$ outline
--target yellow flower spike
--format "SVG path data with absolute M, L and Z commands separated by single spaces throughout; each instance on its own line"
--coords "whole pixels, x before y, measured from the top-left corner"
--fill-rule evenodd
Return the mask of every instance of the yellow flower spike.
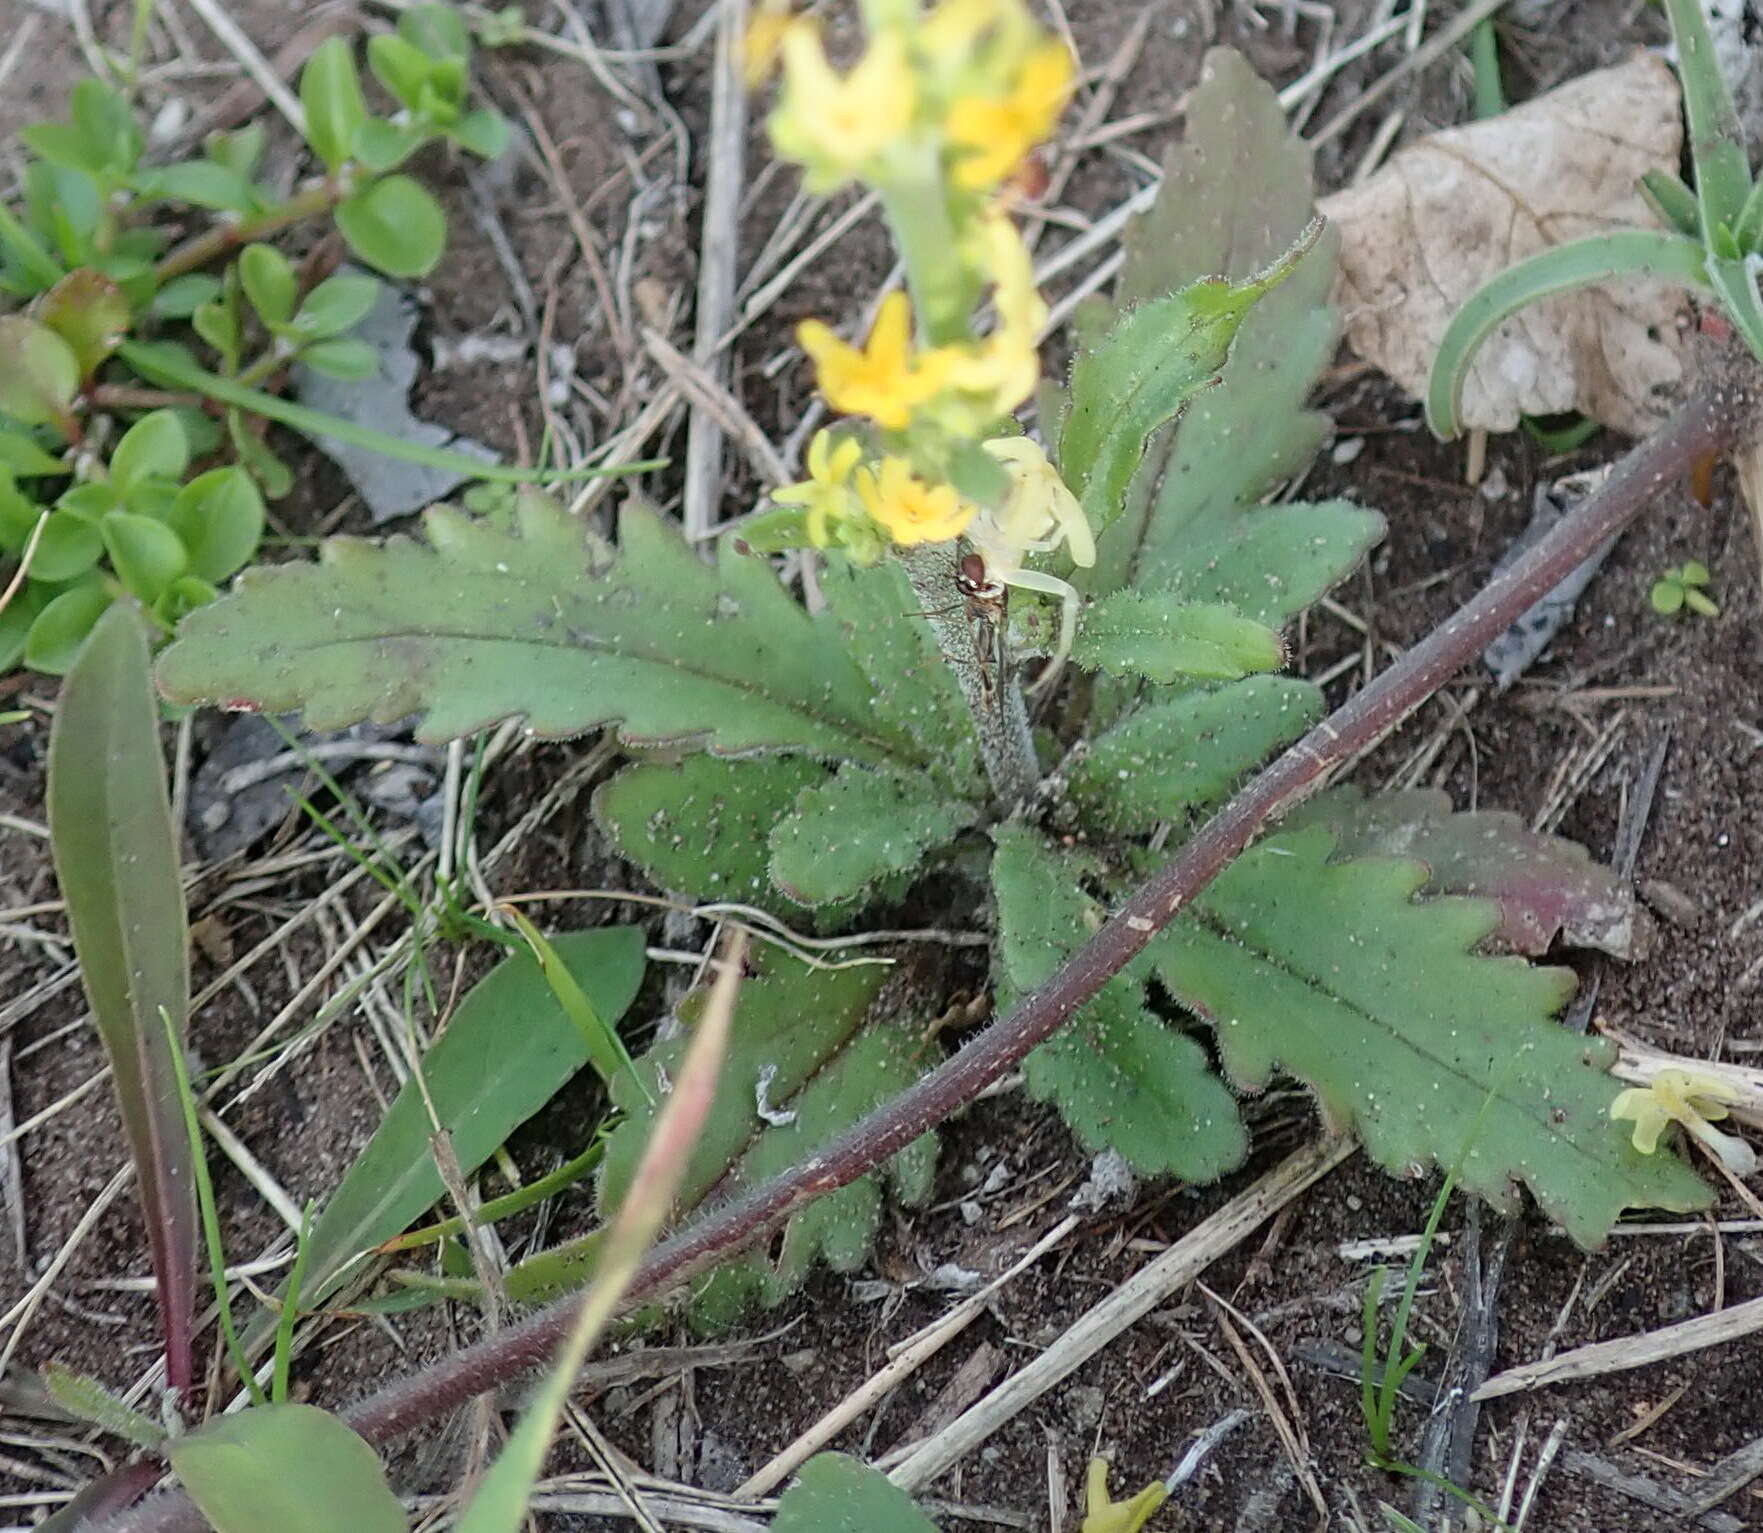
M 978 508 L 961 498 L 951 485 L 929 485 L 914 476 L 906 460 L 891 455 L 883 459 L 878 471 L 861 470 L 856 477 L 857 491 L 870 517 L 886 531 L 896 544 L 904 545 L 948 541 L 965 530 Z
M 944 125 L 948 139 L 958 153 L 953 175 L 957 184 L 968 190 L 984 190 L 1000 184 L 1032 149 L 1049 137 L 1067 101 L 1073 76 L 1073 61 L 1062 42 L 1049 38 L 1027 53 L 1008 92 L 1000 98 L 969 96 L 955 101 L 949 108 Z
M 810 319 L 798 326 L 797 340 L 816 365 L 819 390 L 833 408 L 847 414 L 869 415 L 887 430 L 905 429 L 915 407 L 932 397 L 948 382 L 954 358 L 943 349 L 914 355 L 911 342 L 911 306 L 906 294 L 895 292 L 883 300 L 868 339 L 861 351 L 846 344 L 825 324 Z
M 750 19 L 742 44 L 742 69 L 744 81 L 749 90 L 757 89 L 770 75 L 778 60 L 784 38 L 794 23 L 790 10 L 790 0 L 763 0 Z
M 849 480 L 862 454 L 861 443 L 848 435 L 834 443 L 832 433 L 822 428 L 812 439 L 807 460 L 809 479 L 772 492 L 777 503 L 799 505 L 805 508 L 808 533 L 815 547 L 826 547 L 833 539 L 834 525 L 865 514 Z
M 1676 1068 L 1661 1069 L 1648 1087 L 1624 1089 L 1610 1105 L 1611 1118 L 1634 1120 L 1632 1143 L 1643 1154 L 1655 1153 L 1664 1130 L 1674 1121 L 1709 1149 L 1731 1173 L 1748 1178 L 1758 1168 L 1758 1157 L 1750 1145 L 1738 1137 L 1713 1128 L 1711 1123 L 1728 1116 L 1724 1103 L 1740 1100 L 1742 1093 L 1729 1082 L 1715 1074 Z
M 804 185 L 811 192 L 824 195 L 870 168 L 907 135 L 916 105 L 916 82 L 909 65 L 905 38 L 893 30 L 875 37 L 860 62 L 843 77 L 828 63 L 815 21 L 799 17 L 785 25 L 777 41 L 785 72 L 781 98 L 767 125 L 777 154 L 805 168 Z
M 1097 1457 L 1089 1461 L 1086 1482 L 1086 1514 L 1079 1533 L 1140 1533 L 1154 1513 L 1167 1498 L 1168 1492 L 1163 1483 L 1155 1482 L 1142 1490 L 1129 1501 L 1116 1503 L 1110 1499 L 1107 1484 L 1109 1466 L 1107 1460 Z

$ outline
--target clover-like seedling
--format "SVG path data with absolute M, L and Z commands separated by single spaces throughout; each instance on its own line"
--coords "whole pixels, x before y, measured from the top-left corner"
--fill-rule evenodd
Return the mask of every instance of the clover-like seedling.
M 1667 568 L 1650 588 L 1649 601 L 1654 610 L 1663 616 L 1673 616 L 1685 609 L 1704 617 L 1712 618 L 1719 615 L 1720 608 L 1705 590 L 1712 578 L 1706 567 L 1698 561 L 1690 560 L 1679 566 Z

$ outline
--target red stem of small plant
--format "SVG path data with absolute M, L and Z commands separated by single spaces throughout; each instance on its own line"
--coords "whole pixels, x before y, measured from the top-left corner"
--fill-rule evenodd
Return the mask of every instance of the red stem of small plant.
M 1753 420 L 1757 369 L 1747 358 L 1720 368 L 1665 425 L 1616 464 L 1602 488 L 1569 513 L 1533 549 L 1280 757 L 1225 805 L 1040 988 L 924 1078 L 810 1159 L 693 1222 L 649 1253 L 627 1294 L 627 1303 L 648 1301 L 755 1241 L 811 1201 L 854 1182 L 968 1104 L 1048 1037 L 1127 964 L 1246 847 L 1272 818 L 1321 785 L 1327 774 L 1401 722 L 1602 543 L 1684 478 L 1700 456 L 1729 449 Z M 344 1413 L 344 1419 L 376 1448 L 551 1360 L 581 1300 L 575 1295 L 381 1390 Z M 204 1524 L 187 1498 L 169 1492 L 90 1533 L 198 1533 Z

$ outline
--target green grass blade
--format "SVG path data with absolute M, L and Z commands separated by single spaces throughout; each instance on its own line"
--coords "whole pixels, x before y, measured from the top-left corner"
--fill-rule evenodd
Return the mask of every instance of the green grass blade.
M 185 1131 L 191 1151 L 202 1233 L 209 1261 L 211 1283 L 215 1296 L 219 1326 L 229 1355 L 255 1406 L 269 1403 L 241 1347 L 233 1315 L 225 1266 L 225 1252 L 217 1207 L 203 1149 L 198 1110 L 174 1024 L 169 1014 L 162 1011 L 160 1020 L 166 1034 Z
M 1702 219 L 1702 239 L 1710 244 L 1720 226 L 1735 227 L 1752 186 L 1743 130 L 1729 86 L 1716 57 L 1702 0 L 1665 0 L 1676 48 L 1698 198 Z
M 158 735 L 158 708 L 150 677 L 147 636 L 131 604 L 117 603 L 104 614 L 81 649 L 64 683 L 49 751 L 47 801 L 54 860 L 93 1017 L 113 1069 L 113 1086 L 132 1154 L 157 1284 L 169 1381 L 182 1390 L 192 1383 L 191 1342 L 197 1232 L 193 1156 L 179 1104 L 174 1043 L 159 1021 L 163 1012 L 182 1033 L 188 1010 L 187 924 L 178 853 Z
M 273 1360 L 271 1398 L 278 1405 L 287 1399 L 291 1363 L 293 1331 L 299 1314 L 299 1305 L 310 1251 L 314 1204 L 309 1200 L 302 1212 L 301 1228 L 298 1234 L 294 1261 L 283 1297 L 280 1317 L 276 1331 Z
M 555 1170 L 499 1197 L 485 1201 L 474 1212 L 478 1226 L 490 1225 L 524 1211 L 570 1187 L 597 1169 L 605 1155 L 605 1140 L 599 1137 L 585 1151 L 560 1165 Z M 390 1255 L 432 1244 L 463 1231 L 466 1223 L 461 1216 L 455 1215 L 419 1229 L 389 1239 L 377 1248 L 378 1255 Z
M 647 460 L 609 467 L 586 467 L 566 470 L 518 467 L 489 463 L 469 455 L 406 441 L 237 383 L 188 363 L 179 353 L 156 343 L 129 342 L 120 347 L 117 355 L 144 378 L 161 386 L 192 391 L 286 426 L 308 437 L 329 437 L 395 459 L 454 473 L 470 480 L 520 484 L 565 482 L 648 471 L 663 466 L 665 460 Z
M 1504 270 L 1472 295 L 1454 316 L 1440 344 L 1429 383 L 1426 406 L 1429 426 L 1443 440 L 1459 435 L 1461 393 L 1475 351 L 1500 324 L 1532 303 L 1615 277 L 1648 276 L 1664 278 L 1692 288 L 1706 289 L 1709 281 L 1702 248 L 1693 240 L 1666 231 L 1628 230 L 1571 241 L 1539 253 Z
M 615 1029 L 604 1021 L 553 946 L 522 913 L 510 906 L 504 909 L 527 943 L 542 972 L 551 993 L 581 1035 L 588 1052 L 588 1062 L 609 1088 L 617 1075 L 626 1074 L 647 1095 L 623 1041 Z

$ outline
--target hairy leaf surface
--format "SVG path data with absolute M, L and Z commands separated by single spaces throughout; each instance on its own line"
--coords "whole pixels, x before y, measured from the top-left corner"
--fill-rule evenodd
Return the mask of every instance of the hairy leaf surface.
M 1573 990 L 1571 973 L 1474 951 L 1499 920 L 1492 902 L 1457 898 L 1415 901 L 1428 870 L 1416 861 L 1378 858 L 1331 863 L 1331 834 L 1315 828 L 1272 837 L 1239 858 L 1149 950 L 1159 976 L 1178 998 L 1212 1023 L 1227 1070 L 1239 1085 L 1260 1088 L 1281 1065 L 1313 1086 L 1330 1118 L 1353 1127 L 1374 1159 L 1393 1172 L 1416 1174 L 1431 1166 L 1456 1166 L 1461 1183 L 1501 1209 L 1513 1209 L 1518 1183 L 1582 1246 L 1598 1243 L 1625 1207 L 1685 1210 L 1706 1206 L 1710 1192 L 1674 1154 L 1642 1155 L 1607 1111 L 1617 1092 L 1608 1044 L 1566 1031 L 1551 1019 Z
M 978 806 L 950 797 L 925 774 L 881 773 L 844 763 L 835 776 L 803 789 L 793 811 L 772 832 L 771 878 L 791 898 L 807 906 L 856 898 L 879 882 L 915 870 L 929 851 L 946 843 L 978 818 Z
M 1650 924 L 1633 895 L 1612 870 L 1594 861 L 1579 843 L 1529 830 L 1519 815 L 1506 811 L 1454 812 L 1449 795 L 1441 790 L 1421 789 L 1368 795 L 1351 786 L 1331 790 L 1295 808 L 1281 823 L 1289 830 L 1319 824 L 1335 832 L 1337 858 L 1385 855 L 1419 858 L 1431 870 L 1424 893 L 1480 896 L 1494 900 L 1500 914 L 1493 940 L 1530 956 L 1546 953 L 1558 933 L 1571 946 L 1594 947 L 1622 960 L 1635 957 Z
M 1137 1170 L 1145 1174 L 1172 1173 L 1194 1181 L 1210 1181 L 1241 1164 L 1248 1145 L 1233 1096 L 1210 1070 L 1204 1051 L 1195 1040 L 1147 1010 L 1142 996 L 1143 964 L 1109 981 L 1095 998 L 1025 1060 L 1025 1079 L 1032 1096 L 1053 1102 L 1087 1149 L 1115 1149 Z M 1014 822 L 997 831 L 993 875 L 1000 934 L 997 961 L 1001 1011 L 1044 980 L 1100 926 L 1104 911 L 1079 885 L 1095 869 L 1085 858 L 1056 849 L 1038 831 Z
M 879 1104 L 894 1097 L 935 1062 L 935 1050 L 917 1038 L 910 1015 L 893 1008 L 878 1016 L 873 1008 L 887 970 L 871 966 L 817 971 L 785 956 L 766 956 L 761 975 L 743 984 L 714 1107 L 692 1155 L 677 1201 L 680 1217 L 711 1197 L 735 1196 L 809 1156 Z M 706 1326 L 730 1322 L 753 1298 L 774 1305 L 799 1283 L 817 1258 L 848 1271 L 866 1257 L 879 1223 L 884 1180 L 909 1204 L 929 1194 L 937 1142 L 928 1134 L 895 1156 L 886 1167 L 810 1204 L 792 1218 L 769 1253 L 753 1253 L 714 1273 L 693 1291 L 693 1313 Z M 609 1221 L 626 1193 L 658 1109 L 621 1076 L 612 1095 L 628 1115 L 609 1139 L 599 1181 L 600 1213 Z M 661 1042 L 637 1062 L 638 1077 L 660 1103 L 687 1045 L 681 1037 Z M 590 1252 L 573 1268 L 553 1265 L 552 1282 L 580 1280 L 592 1269 Z M 681 1009 L 689 1026 L 702 1005 L 706 992 L 700 989 Z
M 1095 602 L 1083 614 L 1072 652 L 1073 662 L 1088 669 L 1143 678 L 1166 685 L 1183 678 L 1216 681 L 1235 680 L 1255 672 L 1277 669 L 1286 659 L 1283 645 L 1277 632 L 1226 605 L 1186 603 L 1168 592 L 1149 595 L 1135 591 L 1117 591 Z
M 1222 799 L 1242 776 L 1262 763 L 1276 748 L 1297 739 L 1324 711 L 1319 689 L 1304 680 L 1279 676 L 1256 676 L 1237 683 L 1145 705 L 1099 735 L 1071 770 L 1070 795 L 1091 821 L 1120 832 L 1147 832 L 1163 821 L 1179 819 L 1192 809 Z
M 1096 567 L 1073 577 L 1083 590 L 1099 594 L 1120 588 L 1177 589 L 1189 601 L 1235 604 L 1245 615 L 1275 624 L 1300 611 L 1338 581 L 1382 534 L 1382 517 L 1345 502 L 1274 508 L 1257 507 L 1260 497 L 1307 465 L 1328 433 L 1327 419 L 1304 403 L 1335 349 L 1339 319 L 1328 303 L 1339 241 L 1327 230 L 1287 281 L 1263 297 L 1245 317 L 1218 386 L 1197 396 L 1175 428 L 1160 434 L 1143 461 L 1123 515 L 1100 535 Z M 1187 136 L 1169 155 L 1158 201 L 1129 231 L 1118 303 L 1141 303 L 1211 273 L 1241 281 L 1291 246 L 1309 219 L 1312 199 L 1310 152 L 1290 130 L 1276 95 L 1238 54 L 1218 48 L 1209 52 L 1189 110 Z
M 708 902 L 732 900 L 768 908 L 789 908 L 790 902 L 779 898 L 770 873 L 770 837 L 804 790 L 829 780 L 825 766 L 801 756 L 772 756 L 733 760 L 696 754 L 674 763 L 641 762 L 625 769 L 598 789 L 593 799 L 595 817 L 612 838 L 620 855 L 639 867 L 658 887 Z
M 440 507 L 427 514 L 428 546 L 399 536 L 378 544 L 346 537 L 327 540 L 318 562 L 247 572 L 234 593 L 192 615 L 160 664 L 160 683 L 172 697 L 274 711 L 300 708 L 312 728 L 335 729 L 368 717 L 387 722 L 421 712 L 420 738 L 447 739 L 520 715 L 538 735 L 570 735 L 615 720 L 627 742 L 694 740 L 727 754 L 787 749 L 878 764 L 898 757 L 919 765 L 916 743 L 874 711 L 871 685 L 827 631 L 782 590 L 768 564 L 725 547 L 716 567 L 705 565 L 658 513 L 634 503 L 623 513 L 617 550 L 542 496 L 521 498 L 514 532 Z

